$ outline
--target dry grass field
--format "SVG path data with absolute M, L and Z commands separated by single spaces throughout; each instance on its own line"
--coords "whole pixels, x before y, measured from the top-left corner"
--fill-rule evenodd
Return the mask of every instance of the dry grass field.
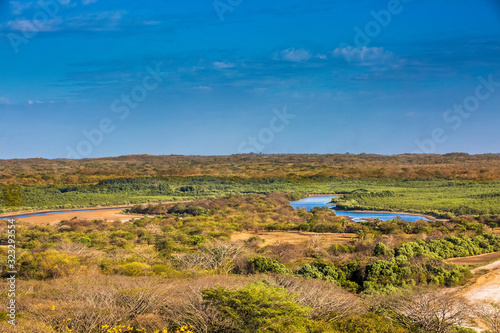
M 458 265 L 483 265 L 496 260 L 500 260 L 500 252 L 492 252 L 494 253 L 489 253 L 480 255 L 465 257 L 448 259 L 444 261 L 446 261 Z
M 284 242 L 292 244 L 299 244 L 312 238 L 315 238 L 322 242 L 330 244 L 347 244 L 355 234 L 351 233 L 340 234 L 338 233 L 321 233 L 301 232 L 303 233 L 295 232 L 261 232 L 257 233 L 247 232 L 240 232 L 232 234 L 231 241 L 241 241 L 248 240 L 249 238 L 257 236 L 265 240 L 265 245 L 271 245 L 280 242 Z
M 100 210 L 91 210 L 79 212 L 73 212 L 52 214 L 35 216 L 30 217 L 16 218 L 16 220 L 23 221 L 35 224 L 54 224 L 58 223 L 63 220 L 70 220 L 74 218 L 81 220 L 91 220 L 98 219 L 96 220 L 117 221 L 122 221 L 120 222 L 128 221 L 134 218 L 140 218 L 144 216 L 140 215 L 135 215 L 123 214 L 121 207 L 116 209 Z
M 32 223 L 39 224 L 45 224 L 47 223 L 52 224 L 57 223 L 63 220 L 69 220 L 75 218 L 82 220 L 94 220 L 119 221 L 123 222 L 135 218 L 140 218 L 144 216 L 138 215 L 133 215 L 123 214 L 121 209 L 114 209 L 112 210 L 101 210 L 93 211 L 77 212 L 54 214 L 37 216 L 22 218 L 20 220 Z

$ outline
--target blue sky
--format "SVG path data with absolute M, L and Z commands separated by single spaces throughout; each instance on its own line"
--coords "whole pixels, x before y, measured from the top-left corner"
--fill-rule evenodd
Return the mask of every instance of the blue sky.
M 0 1 L 0 158 L 58 157 L 95 157 L 131 154 L 186 154 L 207 155 L 249 152 L 278 153 L 369 153 L 392 154 L 410 152 L 446 153 L 458 151 L 472 153 L 499 152 L 500 134 L 500 5 L 494 0 L 459 0 L 367 1 L 345 0 L 279 1 L 243 0 L 171 1 L 36 0 L 32 1 Z

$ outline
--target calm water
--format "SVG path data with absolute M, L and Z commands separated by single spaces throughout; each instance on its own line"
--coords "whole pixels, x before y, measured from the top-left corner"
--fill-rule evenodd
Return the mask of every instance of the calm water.
M 310 197 L 306 198 L 296 201 L 291 201 L 290 203 L 295 209 L 304 208 L 310 210 L 315 207 L 322 207 L 327 206 L 334 210 L 337 215 L 351 217 L 354 221 L 358 221 L 369 218 L 377 218 L 383 221 L 391 220 L 399 216 L 406 221 L 415 222 L 420 219 L 425 220 L 429 220 L 422 216 L 406 214 L 384 213 L 368 212 L 359 212 L 339 211 L 335 209 L 335 205 L 327 205 L 331 200 L 334 196 L 318 196 L 316 197 Z

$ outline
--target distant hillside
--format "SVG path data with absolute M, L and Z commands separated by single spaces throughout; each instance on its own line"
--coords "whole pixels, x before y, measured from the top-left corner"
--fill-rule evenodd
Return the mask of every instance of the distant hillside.
M 267 155 L 251 154 L 224 156 L 186 156 L 172 155 L 168 156 L 136 155 L 91 159 L 74 160 L 58 159 L 53 160 L 43 159 L 22 159 L 0 160 L 0 184 L 89 184 L 112 178 L 187 176 L 208 176 L 254 178 L 273 177 L 296 178 L 304 177 L 365 178 L 377 178 L 426 179 L 439 178 L 473 180 L 500 180 L 500 154 L 471 155 L 463 153 L 452 153 L 443 155 L 428 155 L 406 154 L 389 156 L 369 154 L 330 154 L 326 155 L 294 154 Z

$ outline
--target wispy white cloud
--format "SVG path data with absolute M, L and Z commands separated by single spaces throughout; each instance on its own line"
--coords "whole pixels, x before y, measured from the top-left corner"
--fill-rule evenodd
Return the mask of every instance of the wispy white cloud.
M 260 93 L 258 94 L 266 92 L 268 89 L 269 88 L 260 87 L 256 87 L 258 88 L 254 88 L 250 90 L 256 93 Z
M 115 30 L 118 29 L 123 18 L 127 11 L 106 11 L 94 13 L 88 13 L 88 14 L 69 17 L 65 20 L 64 29 L 76 30 L 99 31 Z
M 29 9 L 34 6 L 34 3 L 30 1 L 28 2 L 14 1 L 10 1 L 11 11 L 12 14 L 15 15 L 21 15 L 25 10 Z
M 125 18 L 127 12 L 123 10 L 109 11 L 93 12 L 77 15 L 59 16 L 46 20 L 30 20 L 17 18 L 17 19 L 9 21 L 4 24 L 0 24 L 0 29 L 16 32 L 32 31 L 43 32 L 54 32 L 67 30 L 78 31 L 115 31 L 136 26 L 151 26 L 161 24 L 161 21 L 147 20 L 136 20 L 129 18 Z
M 50 3 L 50 1 L 19 1 L 13 0 L 9 2 L 11 9 L 11 13 L 16 16 L 22 15 L 26 11 L 30 10 L 35 11 L 44 11 L 44 8 L 59 8 L 59 5 L 66 7 L 74 7 L 78 5 L 75 1 L 71 2 L 71 0 L 57 0 L 58 5 Z M 98 0 L 82 0 L 81 3 L 85 5 L 96 2 Z
M 302 62 L 310 60 L 312 57 L 311 53 L 308 50 L 302 49 L 289 48 L 280 52 L 275 54 L 274 57 L 277 60 L 283 60 L 293 62 Z
M 213 90 L 213 88 L 209 86 L 195 86 L 197 87 L 193 87 L 192 90 L 194 90 L 208 92 Z
M 54 104 L 57 102 L 53 100 L 35 100 L 29 99 L 25 102 L 29 105 L 35 105 L 50 104 Z M 4 96 L 0 96 L 0 105 L 19 105 L 19 103 L 15 102 L 13 102 L 8 98 Z
M 214 68 L 219 70 L 231 68 L 233 68 L 236 66 L 232 63 L 226 62 L 213 62 L 212 64 Z
M 1 96 L 0 97 L 0 105 L 8 105 L 12 103 L 10 101 L 9 98 Z
M 383 47 L 357 47 L 347 46 L 349 47 L 339 48 L 335 49 L 332 54 L 334 57 L 345 58 L 348 62 L 367 63 L 377 63 L 386 62 L 390 60 L 394 57 L 393 53 L 385 50 Z
M 37 104 L 35 105 L 48 104 L 53 104 L 56 102 L 52 100 L 40 101 L 42 100 L 29 100 L 26 102 L 30 105 L 34 105 Z
M 144 21 L 142 24 L 146 26 L 158 25 L 161 24 L 161 21 L 153 20 L 146 20 L 148 21 Z
M 64 21 L 59 17 L 47 20 L 30 20 L 20 19 L 9 21 L 2 27 L 8 29 L 11 31 L 23 32 L 24 31 L 35 31 L 39 32 L 58 31 L 61 27 Z

